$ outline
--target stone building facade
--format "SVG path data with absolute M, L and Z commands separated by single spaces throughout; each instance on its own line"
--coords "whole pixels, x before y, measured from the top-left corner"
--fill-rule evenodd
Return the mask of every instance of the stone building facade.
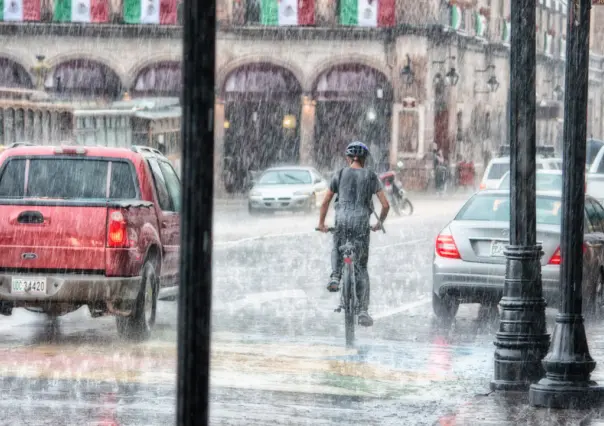
M 369 28 L 340 25 L 337 0 L 314 0 L 314 25 L 308 26 L 269 27 L 261 24 L 259 0 L 217 0 L 217 21 L 215 133 L 216 162 L 219 190 L 236 191 L 244 189 L 249 172 L 276 163 L 311 164 L 327 172 L 338 167 L 343 146 L 352 139 L 362 139 L 371 145 L 378 167 L 389 167 L 401 159 L 414 174 L 407 185 L 421 187 L 433 144 L 440 146 L 452 163 L 458 158 L 475 161 L 478 172 L 496 149 L 507 141 L 507 114 L 509 77 L 509 0 L 394 0 L 394 26 Z M 178 26 L 134 26 L 119 23 L 120 0 L 111 0 L 115 25 L 74 25 L 45 22 L 35 24 L 1 23 L 0 30 L 0 87 L 34 86 L 36 55 L 44 55 L 52 70 L 45 84 L 46 90 L 85 94 L 89 82 L 104 76 L 108 97 L 120 97 L 126 90 L 133 96 L 177 95 L 181 91 L 179 69 L 182 56 L 182 29 Z M 538 106 L 537 143 L 561 148 L 566 20 L 566 3 L 559 0 L 540 0 L 537 5 L 536 50 L 537 54 L 536 97 Z M 604 107 L 602 86 L 604 41 L 602 8 L 593 8 L 592 15 L 588 135 L 602 139 Z M 52 0 L 42 3 L 52 10 Z

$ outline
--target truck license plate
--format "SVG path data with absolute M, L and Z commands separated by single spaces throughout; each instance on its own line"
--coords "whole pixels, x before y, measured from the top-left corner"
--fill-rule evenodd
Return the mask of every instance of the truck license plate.
M 46 294 L 47 282 L 46 277 L 12 277 L 11 288 L 11 293 L 32 294 Z

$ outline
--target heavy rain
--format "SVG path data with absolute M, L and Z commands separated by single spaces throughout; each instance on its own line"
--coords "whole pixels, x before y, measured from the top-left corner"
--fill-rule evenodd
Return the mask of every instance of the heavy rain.
M 0 425 L 208 425 L 604 425 L 604 51 L 604 7 L 588 0 L 223 0 L 10 0 L 0 11 Z

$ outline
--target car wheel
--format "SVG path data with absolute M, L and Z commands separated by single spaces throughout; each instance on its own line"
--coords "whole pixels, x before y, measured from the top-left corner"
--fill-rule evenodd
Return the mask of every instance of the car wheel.
M 159 284 L 155 264 L 147 259 L 142 269 L 141 287 L 132 312 L 129 316 L 117 316 L 116 321 L 118 332 L 120 336 L 130 340 L 135 340 L 139 341 L 148 339 L 155 324 L 157 307 L 157 297 Z
M 459 308 L 460 302 L 455 298 L 448 295 L 443 296 L 442 298 L 432 292 L 432 304 L 434 313 L 437 318 L 443 320 L 448 321 L 452 321 L 455 317 Z

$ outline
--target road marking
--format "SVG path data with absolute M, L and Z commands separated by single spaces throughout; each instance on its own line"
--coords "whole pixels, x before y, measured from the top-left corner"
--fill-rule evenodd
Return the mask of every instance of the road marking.
M 227 246 L 236 245 L 248 242 L 251 242 L 264 239 L 270 239 L 275 238 L 297 236 L 309 235 L 313 232 L 308 231 L 306 232 L 284 233 L 268 234 L 261 235 L 234 240 L 215 242 L 213 246 L 218 248 Z
M 417 301 L 408 303 L 386 312 L 375 314 L 372 316 L 374 320 L 386 318 L 395 315 L 408 311 L 417 307 L 424 306 L 428 305 L 431 302 L 429 298 L 424 298 L 426 299 L 421 299 Z
M 244 298 L 236 300 L 232 302 L 223 302 L 217 301 L 212 303 L 213 309 L 217 310 L 232 309 L 238 309 L 249 305 L 258 304 L 270 301 L 292 298 L 296 299 L 301 298 L 308 299 L 307 294 L 303 290 L 297 289 L 290 289 L 292 290 L 287 290 L 267 292 L 253 293 L 245 296 Z
M 402 246 L 414 244 L 427 241 L 429 240 L 426 238 L 421 238 L 423 239 L 418 239 L 405 241 L 403 242 L 385 245 L 370 248 L 373 250 Z

